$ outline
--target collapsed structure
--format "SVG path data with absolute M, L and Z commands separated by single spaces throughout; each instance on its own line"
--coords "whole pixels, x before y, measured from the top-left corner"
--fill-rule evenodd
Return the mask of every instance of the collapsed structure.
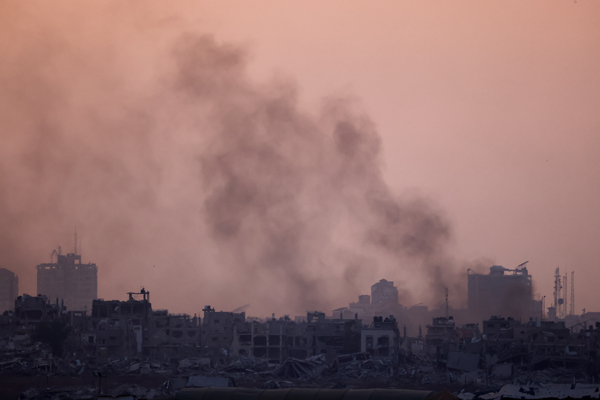
M 151 381 L 166 380 L 168 384 L 155 390 L 170 391 L 186 386 L 235 385 L 266 388 L 351 386 L 358 387 L 380 387 L 397 386 L 423 388 L 433 384 L 501 391 L 501 386 L 552 376 L 553 383 L 577 379 L 578 384 L 600 378 L 600 321 L 591 326 L 578 325 L 569 329 L 563 321 L 520 320 L 510 317 L 491 316 L 483 321 L 482 331 L 478 323 L 458 325 L 452 316 L 434 317 L 422 335 L 410 337 L 402 333 L 394 316 L 378 316 L 368 323 L 356 318 L 348 319 L 327 317 L 323 312 L 308 312 L 306 318 L 247 318 L 244 312 L 217 311 L 211 306 L 204 307 L 204 317 L 175 314 L 152 308 L 149 292 L 143 289 L 139 293 L 130 292 L 127 300 L 94 300 L 91 314 L 69 311 L 60 302 L 51 302 L 44 296 L 20 296 L 15 303 L 15 311 L 0 316 L 0 369 L 5 375 L 9 371 L 29 375 L 37 373 L 98 374 L 108 376 L 148 375 Z M 68 327 L 64 348 L 55 354 L 32 342 L 42 324 L 56 323 Z M 600 317 L 591 313 L 580 318 Z
M 431 383 L 500 391 L 500 384 L 518 384 L 521 378 L 528 380 L 551 376 L 554 383 L 566 377 L 579 383 L 600 379 L 600 313 L 587 313 L 581 316 L 571 315 L 564 319 L 543 320 L 540 303 L 533 300 L 530 276 L 523 265 L 514 270 L 492 265 L 489 275 L 469 274 L 469 309 L 453 309 L 447 304 L 431 311 L 424 305 L 405 307 L 398 303 L 398 291 L 393 282 L 383 279 L 371 286 L 371 295 L 360 295 L 359 302 L 333 311 L 331 317 L 320 311 L 311 311 L 301 317 L 259 318 L 246 316 L 245 306 L 230 312 L 204 306 L 202 317 L 153 309 L 148 291 L 130 292 L 126 301 L 94 299 L 90 311 L 69 310 L 64 299 L 22 295 L 14 303 L 14 310 L 0 315 L 0 369 L 3 373 L 42 374 L 60 373 L 77 374 L 162 375 L 169 382 L 161 390 L 168 391 L 185 386 L 226 385 L 235 384 L 266 388 L 292 387 L 298 385 L 317 387 L 336 385 L 400 385 L 423 388 Z M 36 343 L 49 328 L 66 335 L 62 346 L 49 348 Z M 410 326 L 419 321 L 417 334 L 408 334 Z M 525 306 L 523 314 L 517 306 L 522 301 Z M 78 259 L 72 254 L 61 261 Z

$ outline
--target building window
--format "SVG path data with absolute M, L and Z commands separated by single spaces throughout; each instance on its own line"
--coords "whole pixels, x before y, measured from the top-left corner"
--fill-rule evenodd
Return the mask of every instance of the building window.
M 378 338 L 377 343 L 378 341 L 378 347 L 389 347 L 389 337 L 390 336 L 386 335 Z

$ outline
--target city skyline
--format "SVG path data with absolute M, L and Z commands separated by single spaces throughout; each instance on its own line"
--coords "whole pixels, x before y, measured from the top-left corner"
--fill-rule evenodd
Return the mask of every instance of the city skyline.
M 535 293 L 551 298 L 555 269 L 576 274 L 576 313 L 597 309 L 600 250 L 595 242 L 600 235 L 600 166 L 596 152 L 600 147 L 600 30 L 600 3 L 580 0 L 555 2 L 382 2 L 374 5 L 361 2 L 235 3 L 146 2 L 144 6 L 117 2 L 76 4 L 58 1 L 51 4 L 0 4 L 0 48 L 6 61 L 0 70 L 0 120 L 4 129 L 0 138 L 0 266 L 18 274 L 21 294 L 35 292 L 35 266 L 46 261 L 58 244 L 67 249 L 76 226 L 85 258 L 99 265 L 98 296 L 113 298 L 141 286 L 152 288 L 154 300 L 171 310 L 193 313 L 190 296 L 228 310 L 250 302 L 260 314 L 291 312 L 299 305 L 346 304 L 381 277 L 397 282 L 401 303 L 440 303 L 446 285 L 457 304 L 465 301 L 462 283 L 468 270 L 499 264 L 511 269 L 528 260 Z

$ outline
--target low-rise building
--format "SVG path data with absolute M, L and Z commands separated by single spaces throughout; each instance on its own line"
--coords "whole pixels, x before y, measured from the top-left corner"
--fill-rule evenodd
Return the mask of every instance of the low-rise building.
M 204 316 L 202 320 L 202 345 L 215 348 L 220 348 L 230 352 L 234 338 L 234 333 L 236 328 L 242 329 L 246 320 L 245 312 L 236 313 L 232 312 L 217 311 L 208 305 L 203 308 Z
M 129 297 L 127 301 L 113 300 L 109 301 L 101 300 L 94 300 L 92 308 L 91 322 L 88 329 L 82 333 L 83 349 L 87 356 L 95 359 L 100 362 L 127 357 L 138 356 L 167 359 L 172 358 L 178 359 L 197 355 L 200 347 L 200 319 L 184 314 L 169 314 L 167 310 L 161 310 L 153 311 L 150 301 L 150 293 L 143 289 L 138 293 L 128 293 Z
M 309 312 L 307 316 L 306 336 L 307 340 L 307 355 L 312 356 L 324 354 L 328 363 L 332 362 L 334 358 L 341 354 L 348 354 L 360 352 L 360 343 L 362 324 L 362 320 L 357 318 L 351 319 L 326 319 L 324 313 L 320 312 Z
M 307 323 L 303 322 L 297 323 L 291 320 L 287 317 L 277 319 L 273 318 L 265 322 L 254 321 L 248 321 L 241 327 L 236 328 L 235 332 L 233 348 L 233 353 L 240 357 L 250 357 L 267 359 L 273 362 L 281 362 L 289 357 L 305 359 L 307 355 L 307 346 L 306 329 Z
M 394 317 L 390 316 L 389 318 L 378 317 L 374 317 L 373 321 L 370 326 L 361 330 L 361 352 L 368 353 L 375 357 L 395 357 L 398 353 L 400 341 L 400 334 L 397 323 Z
M 61 317 L 62 314 L 66 314 L 66 309 L 63 304 L 59 304 L 59 302 L 51 303 L 46 296 L 42 295 L 34 296 L 36 297 L 25 294 L 15 299 L 15 307 L 14 318 L 18 326 L 28 328 L 33 328 L 42 322 L 50 322 Z
M 425 338 L 426 351 L 431 354 L 437 354 L 437 348 L 444 343 L 456 341 L 456 334 L 455 323 L 452 316 L 448 317 L 449 318 L 441 317 L 433 318 L 433 325 L 426 325 L 427 331 Z

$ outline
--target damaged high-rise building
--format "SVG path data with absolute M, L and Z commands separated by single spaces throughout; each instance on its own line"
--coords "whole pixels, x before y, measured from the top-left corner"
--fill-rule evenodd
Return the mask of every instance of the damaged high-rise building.
M 523 266 L 513 269 L 509 269 L 496 265 L 490 267 L 490 271 L 488 275 L 468 272 L 468 311 L 471 316 L 480 320 L 489 318 L 493 316 L 501 316 L 522 319 L 541 316 L 541 302 L 533 300 L 532 278 L 527 269 Z
M 59 247 L 59 251 L 52 254 L 56 257 L 56 263 L 44 263 L 37 266 L 37 294 L 46 295 L 51 301 L 58 299 L 63 301 L 68 310 L 75 311 L 82 311 L 91 310 L 93 300 L 97 299 L 97 273 L 98 267 L 93 263 L 82 264 L 81 259 L 81 255 L 70 253 L 66 255 L 61 255 Z
M 399 300 L 398 289 L 394 285 L 394 281 L 387 281 L 386 279 L 382 279 L 376 283 L 371 286 L 371 302 L 374 304 L 382 304 L 390 306 L 394 306 L 398 305 L 398 298 Z

